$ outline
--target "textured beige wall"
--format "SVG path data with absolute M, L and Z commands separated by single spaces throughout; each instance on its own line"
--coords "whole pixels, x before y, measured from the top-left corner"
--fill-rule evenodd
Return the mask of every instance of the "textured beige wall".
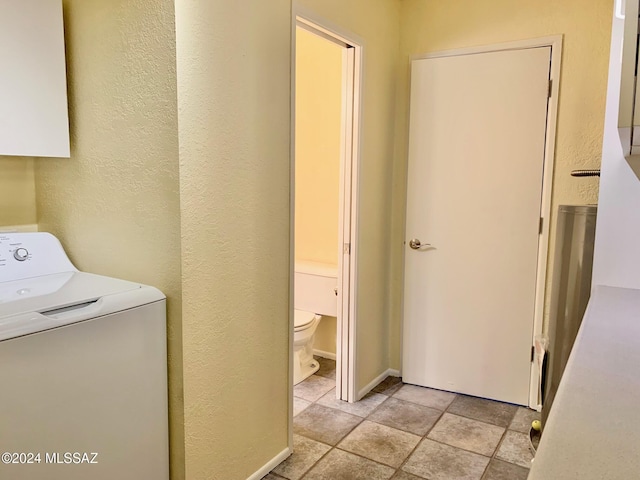
M 389 368 L 388 316 L 389 308 L 389 291 L 388 287 L 389 267 L 391 204 L 391 182 L 393 170 L 395 103 L 400 27 L 399 19 L 401 2 L 397 0 L 297 0 L 297 4 L 322 19 L 361 38 L 364 43 L 364 80 L 361 135 L 358 235 L 357 334 L 357 364 L 356 381 L 358 391 Z
M 149 284 L 160 288 L 168 297 L 171 454 L 173 480 L 184 478 L 184 440 L 182 426 L 181 288 L 179 187 L 174 24 L 173 2 L 165 0 L 64 0 L 72 152 L 70 159 L 40 159 L 36 161 L 37 204 L 40 229 L 56 234 L 68 250 L 72 260 L 79 269 Z
M 389 316 L 392 323 L 390 337 L 392 368 L 399 368 L 401 359 L 401 333 L 403 250 L 406 192 L 406 157 L 409 86 L 409 55 L 560 34 L 564 35 L 553 187 L 551 245 L 548 263 L 554 258 L 555 216 L 558 204 L 575 204 L 596 203 L 598 196 L 598 179 L 576 179 L 569 176 L 572 169 L 599 168 L 601 153 L 611 24 L 612 0 L 593 0 L 587 7 L 579 0 L 556 1 L 552 0 L 526 0 L 518 1 L 496 0 L 481 2 L 470 0 L 402 0 L 401 56 L 396 123 L 397 138 L 393 196 L 392 246 L 390 259 L 392 300 Z
M 297 26 L 296 31 L 295 146 L 295 259 L 338 265 L 339 192 L 341 147 L 342 101 L 342 47 Z
M 182 226 L 183 324 L 186 473 L 189 480 L 244 480 L 288 447 L 289 373 L 289 311 L 290 228 L 291 8 L 290 0 L 244 0 L 240 1 L 176 0 L 176 23 Z
M 314 339 L 314 349 L 336 355 L 337 320 L 336 317 L 323 316 L 323 317 L 317 328 Z
M 8 157 L 0 156 L 0 226 L 6 226 L 30 224 L 35 224 L 37 220 L 36 209 L 34 162 L 33 158 L 17 157 Z

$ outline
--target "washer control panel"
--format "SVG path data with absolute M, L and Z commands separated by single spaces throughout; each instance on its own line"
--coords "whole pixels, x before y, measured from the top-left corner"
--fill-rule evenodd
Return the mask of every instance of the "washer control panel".
M 11 281 L 64 272 L 77 271 L 68 258 L 57 238 L 50 234 L 42 232 L 34 233 L 0 233 L 0 282 Z
M 15 249 L 13 257 L 18 261 L 24 261 L 28 258 L 29 254 L 28 250 L 24 247 L 20 247 L 20 248 Z

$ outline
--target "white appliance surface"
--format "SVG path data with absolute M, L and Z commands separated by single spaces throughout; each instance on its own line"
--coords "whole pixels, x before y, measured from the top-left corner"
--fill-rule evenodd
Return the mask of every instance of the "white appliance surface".
M 162 294 L 155 289 L 130 282 L 81 272 L 66 272 L 21 280 L 0 283 L 0 341 L 70 324 L 120 311 L 163 299 Z
M 24 279 L 57 273 L 77 271 L 67 256 L 60 242 L 51 234 L 42 232 L 34 233 L 0 233 L 0 283 L 4 282 Z
M 153 479 L 169 480 L 166 331 L 166 308 L 164 295 L 153 287 L 78 271 L 69 260 L 58 240 L 48 233 L 0 233 L 0 424 L 0 477 L 15 480 Z M 5 453 L 12 455 L 7 463 Z

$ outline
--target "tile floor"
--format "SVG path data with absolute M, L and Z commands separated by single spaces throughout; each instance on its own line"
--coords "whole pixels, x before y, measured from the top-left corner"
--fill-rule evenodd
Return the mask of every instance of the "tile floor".
M 540 415 L 528 409 L 507 404 L 404 384 L 398 378 L 388 377 L 359 403 L 351 404 L 335 400 L 335 361 L 318 358 L 321 364 L 320 371 L 294 388 L 294 453 L 263 479 L 268 480 L 388 480 L 526 480 L 531 457 L 528 444 L 528 432 L 532 420 Z

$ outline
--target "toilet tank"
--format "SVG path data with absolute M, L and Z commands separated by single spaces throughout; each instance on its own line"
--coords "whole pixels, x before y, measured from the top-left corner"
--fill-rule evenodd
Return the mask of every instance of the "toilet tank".
M 322 315 L 336 317 L 337 315 L 337 297 L 336 290 L 338 285 L 337 276 L 337 266 L 329 264 L 312 262 L 304 262 L 298 261 L 295 265 L 294 294 L 294 308 L 300 310 L 304 310 Z

